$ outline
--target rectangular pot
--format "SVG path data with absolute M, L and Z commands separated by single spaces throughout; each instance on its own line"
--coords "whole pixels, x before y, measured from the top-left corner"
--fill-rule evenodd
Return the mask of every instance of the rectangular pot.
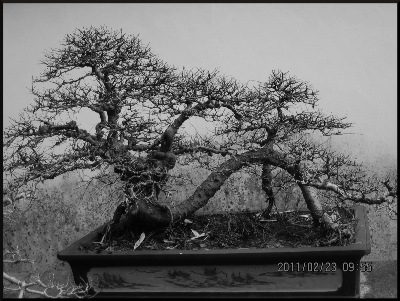
M 360 261 L 363 256 L 369 254 L 371 250 L 369 229 L 366 208 L 362 206 L 356 206 L 357 225 L 355 243 L 341 247 L 313 247 L 291 248 L 249 249 L 195 250 L 130 251 L 120 251 L 109 254 L 105 252 L 98 254 L 79 250 L 80 245 L 93 242 L 98 233 L 103 231 L 108 223 L 98 228 L 57 254 L 58 259 L 66 261 L 70 264 L 76 284 L 89 283 L 97 297 L 264 297 L 359 297 L 360 277 Z

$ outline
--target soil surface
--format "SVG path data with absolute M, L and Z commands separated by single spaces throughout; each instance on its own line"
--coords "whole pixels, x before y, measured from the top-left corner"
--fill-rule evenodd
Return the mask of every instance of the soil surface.
M 207 215 L 194 215 L 167 228 L 144 235 L 134 237 L 132 232 L 126 233 L 118 238 L 114 237 L 101 241 L 105 233 L 98 233 L 98 238 L 96 242 L 81 246 L 80 250 L 110 253 L 117 251 L 142 250 L 163 250 L 174 249 L 185 250 L 218 249 L 261 248 L 301 247 L 330 246 L 342 246 L 354 242 L 355 236 L 355 226 L 357 222 L 354 216 L 354 209 L 338 209 L 327 211 L 339 225 L 339 231 L 328 231 L 320 226 L 314 225 L 310 215 L 295 211 L 275 212 L 268 218 L 264 218 L 261 213 L 245 211 L 233 213 L 223 213 Z

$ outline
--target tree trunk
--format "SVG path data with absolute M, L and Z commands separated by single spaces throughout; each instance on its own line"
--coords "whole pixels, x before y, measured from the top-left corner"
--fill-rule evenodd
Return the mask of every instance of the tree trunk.
M 125 189 L 125 201 L 118 206 L 114 213 L 112 228 L 114 235 L 128 230 L 135 235 L 139 235 L 143 232 L 148 233 L 154 230 L 168 226 L 173 218 L 170 209 L 157 203 L 157 200 L 162 187 L 166 182 L 168 178 L 168 170 L 173 168 L 175 164 L 175 155 L 167 152 L 154 152 L 145 159 L 136 159 L 130 162 L 126 162 L 115 166 L 114 171 L 120 174 L 121 180 L 126 182 Z
M 233 173 L 250 164 L 259 162 L 265 156 L 261 150 L 256 151 L 250 151 L 237 156 L 230 159 L 219 166 L 216 171 L 212 172 L 207 178 L 196 190 L 189 198 L 182 202 L 171 210 L 173 215 L 173 221 L 184 218 L 206 205 L 208 202 L 222 186 L 224 183 Z
M 298 184 L 302 192 L 305 201 L 313 219 L 315 224 L 322 224 L 329 229 L 335 229 L 339 226 L 335 223 L 334 223 L 327 213 L 323 212 L 322 206 L 317 196 L 315 188 L 306 185 L 299 182 Z
M 272 210 L 273 205 L 275 204 L 275 200 L 273 192 L 272 183 L 272 168 L 270 164 L 267 164 L 263 163 L 262 168 L 262 188 L 263 190 L 266 194 L 266 201 L 268 202 L 268 206 L 261 215 L 266 218 L 270 218 L 270 214 Z
M 288 172 L 294 179 L 298 184 L 301 190 L 308 209 L 309 209 L 315 224 L 322 224 L 328 229 L 334 230 L 339 226 L 331 220 L 328 214 L 323 212 L 321 204 L 316 193 L 315 189 L 309 186 L 303 184 L 303 172 L 301 169 L 299 164 L 295 162 L 290 162 L 286 159 L 284 155 L 274 150 L 271 150 L 268 160 L 273 165 L 281 168 Z

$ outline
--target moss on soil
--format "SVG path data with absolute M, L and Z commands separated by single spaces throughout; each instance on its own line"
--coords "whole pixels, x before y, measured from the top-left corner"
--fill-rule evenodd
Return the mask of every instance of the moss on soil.
M 178 222 L 165 229 L 149 233 L 135 250 L 162 250 L 175 249 L 184 250 L 217 249 L 260 248 L 301 247 L 326 246 L 342 246 L 354 242 L 355 234 L 354 230 L 357 221 L 354 217 L 354 209 L 347 209 L 343 211 L 331 210 L 327 213 L 335 215 L 336 221 L 339 225 L 339 231 L 328 231 L 320 226 L 315 226 L 310 216 L 296 211 L 273 213 L 269 219 L 262 218 L 261 214 L 247 211 L 232 213 L 221 213 L 209 215 L 194 215 L 183 221 Z M 140 237 L 133 237 L 133 233 L 127 233 L 106 243 L 99 243 L 104 233 L 99 233 L 97 242 L 83 246 L 82 250 L 111 253 L 117 251 L 125 251 L 132 250 Z

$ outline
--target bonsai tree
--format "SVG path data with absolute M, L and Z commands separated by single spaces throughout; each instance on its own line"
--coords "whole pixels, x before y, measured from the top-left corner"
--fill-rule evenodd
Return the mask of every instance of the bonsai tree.
M 330 153 L 326 147 L 311 142 L 307 137 L 314 131 L 326 136 L 339 134 L 351 126 L 345 119 L 326 115 L 317 109 L 318 93 L 311 85 L 280 71 L 274 71 L 265 82 L 254 84 L 243 84 L 218 72 L 199 69 L 179 71 L 161 60 L 135 36 L 129 36 L 120 31 L 92 27 L 79 30 L 66 36 L 59 49 L 49 50 L 42 62 L 45 68 L 42 74 L 33 80 L 31 91 L 35 102 L 23 111 L 4 132 L 4 159 L 3 172 L 11 181 L 8 185 L 9 190 L 50 179 L 77 169 L 102 170 L 111 166 L 124 183 L 125 200 L 112 212 L 114 230 L 128 228 L 137 233 L 165 227 L 194 213 L 210 200 L 232 174 L 250 166 L 261 166 L 262 186 L 270 206 L 264 214 L 269 215 L 274 199 L 275 172 L 280 171 L 284 176 L 280 179 L 286 179 L 298 185 L 315 222 L 331 229 L 338 227 L 324 211 L 316 191 L 323 190 L 333 193 L 338 199 L 379 205 L 397 198 L 397 184 L 388 180 L 381 185 L 385 190 L 381 191 L 359 176 L 358 167 L 344 156 Z M 200 156 L 222 156 L 223 162 L 217 165 L 190 197 L 173 207 L 159 204 L 160 192 L 166 189 L 170 173 L 182 157 L 192 161 Z M 216 128 L 214 134 L 199 139 L 182 130 L 184 123 L 192 119 L 208 121 Z M 84 128 L 88 116 L 97 116 L 97 123 L 92 130 Z

